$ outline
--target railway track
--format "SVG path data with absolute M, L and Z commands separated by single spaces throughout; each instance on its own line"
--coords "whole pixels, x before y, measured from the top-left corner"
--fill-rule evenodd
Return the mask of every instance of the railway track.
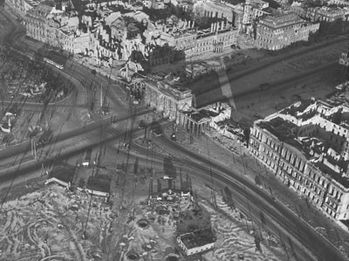
M 232 170 L 220 165 L 192 152 L 173 142 L 163 137 L 157 139 L 164 146 L 164 150 L 171 155 L 175 163 L 183 169 L 188 168 L 193 168 L 209 181 L 211 180 L 210 171 L 215 181 L 219 183 L 222 187 L 228 186 L 233 193 L 233 197 L 238 204 L 240 209 L 248 216 L 252 214 L 255 221 L 260 222 L 260 212 L 264 213 L 265 217 L 265 223 L 276 235 L 281 234 L 283 238 L 292 240 L 293 247 L 297 248 L 296 260 L 311 261 L 309 260 L 327 261 L 331 260 L 342 261 L 347 260 L 337 248 L 325 238 L 320 235 L 309 225 L 280 202 L 274 199 L 262 189 L 258 188 L 240 174 Z M 134 145 L 133 148 L 141 154 L 151 155 L 157 159 L 164 157 L 164 154 L 153 152 L 148 154 L 147 149 Z

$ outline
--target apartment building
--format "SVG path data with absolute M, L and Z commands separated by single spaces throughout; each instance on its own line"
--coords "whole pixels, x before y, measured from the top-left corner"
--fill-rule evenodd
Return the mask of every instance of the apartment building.
M 333 22 L 337 20 L 341 20 L 346 21 L 348 20 L 348 16 L 349 14 L 347 9 L 346 8 L 332 7 L 322 6 L 324 7 L 318 7 L 308 8 L 305 13 L 305 17 L 309 19 L 313 22 Z
M 260 19 L 256 25 L 255 40 L 257 47 L 270 50 L 278 50 L 299 41 L 308 41 L 310 34 L 315 32 L 319 30 L 319 24 L 311 24 L 302 19 L 294 13 L 288 13 L 286 14 L 281 14 L 273 16 L 266 16 Z
M 202 17 L 206 17 L 224 19 L 231 25 L 239 30 L 240 30 L 242 20 L 244 11 L 244 8 L 242 4 L 238 4 L 234 5 L 226 2 L 220 1 L 205 1 L 200 0 L 195 2 L 193 8 L 195 13 Z
M 260 17 L 268 13 L 264 10 L 269 7 L 269 3 L 261 0 L 246 0 L 243 6 L 243 14 L 241 24 L 241 31 L 248 33 L 252 31 L 253 27 L 253 23 Z
M 349 172 L 348 168 L 349 156 L 349 107 L 344 105 L 334 106 L 321 101 L 317 101 L 313 99 L 296 103 L 263 119 L 255 121 L 251 130 L 249 145 L 249 151 L 272 171 L 280 179 L 289 187 L 308 199 L 311 203 L 320 209 L 326 214 L 336 220 L 349 220 Z
M 80 48 L 80 43 L 76 38 L 82 34 L 78 29 L 79 24 L 79 20 L 77 16 L 70 16 L 64 15 L 65 11 L 64 9 L 57 9 L 54 3 L 49 1 L 45 1 L 33 8 L 28 11 L 25 17 L 26 35 L 31 38 L 46 43 L 51 46 L 57 47 L 61 49 L 65 50 L 71 53 L 76 53 L 75 49 L 76 47 Z

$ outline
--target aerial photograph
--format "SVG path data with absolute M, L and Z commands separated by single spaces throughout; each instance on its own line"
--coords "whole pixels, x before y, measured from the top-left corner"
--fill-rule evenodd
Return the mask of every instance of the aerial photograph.
M 349 261 L 349 0 L 0 0 L 0 261 Z

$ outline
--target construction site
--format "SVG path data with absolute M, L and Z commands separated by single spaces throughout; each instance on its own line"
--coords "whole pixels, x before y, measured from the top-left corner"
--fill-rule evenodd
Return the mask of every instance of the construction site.
M 47 167 L 41 178 L 21 184 L 6 191 L 1 210 L 1 221 L 0 260 L 150 260 L 211 260 L 287 260 L 282 246 L 275 235 L 265 231 L 245 214 L 224 201 L 222 192 L 214 192 L 215 201 L 212 202 L 212 189 L 203 181 L 189 173 L 182 171 L 167 157 L 157 163 L 145 158 L 137 158 L 130 148 L 118 150 L 125 142 L 121 141 L 113 146 L 101 145 L 99 149 L 90 150 L 65 162 L 58 162 L 53 166 Z M 212 247 L 200 246 L 200 238 L 191 238 L 191 245 L 197 245 L 203 249 L 193 255 L 178 243 L 179 237 L 207 229 L 212 232 Z

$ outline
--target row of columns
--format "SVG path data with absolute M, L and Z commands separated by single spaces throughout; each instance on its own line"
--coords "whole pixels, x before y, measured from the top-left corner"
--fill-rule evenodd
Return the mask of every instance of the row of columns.
M 205 130 L 208 127 L 208 123 L 206 122 L 202 122 L 202 123 L 194 121 L 194 120 L 187 115 L 183 113 L 178 113 L 177 125 L 178 124 L 182 126 L 191 134 L 197 136 L 201 135 Z
M 204 10 L 204 16 L 207 17 L 215 18 L 219 18 L 219 14 L 220 14 L 221 17 L 220 18 L 224 18 L 224 17 L 223 13 L 220 13 L 217 11 L 212 11 Z
M 162 112 L 163 117 L 168 117 L 172 120 L 175 120 L 176 124 L 182 126 L 191 134 L 197 136 L 201 135 L 208 127 L 208 122 L 198 122 L 193 119 L 189 116 L 182 112 L 178 110 L 177 105 L 175 102 L 168 98 L 164 95 L 162 95 L 156 91 L 151 88 L 145 88 L 144 100 L 146 104 L 156 108 L 158 112 Z

